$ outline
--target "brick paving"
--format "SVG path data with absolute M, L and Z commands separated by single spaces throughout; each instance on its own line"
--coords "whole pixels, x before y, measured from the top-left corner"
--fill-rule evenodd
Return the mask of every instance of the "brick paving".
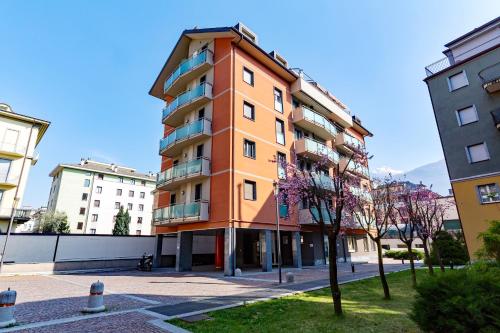
M 183 314 L 265 297 L 274 297 L 294 291 L 299 291 L 328 284 L 328 266 L 309 268 L 283 270 L 283 282 L 286 271 L 294 271 L 295 283 L 278 285 L 277 280 L 277 271 L 265 273 L 254 270 L 245 271 L 241 278 L 224 277 L 221 272 L 206 272 L 178 273 L 164 269 L 151 272 L 122 271 L 81 274 L 17 276 L 0 276 L 0 291 L 10 287 L 18 292 L 15 315 L 19 325 L 7 331 L 32 332 L 122 332 L 138 331 L 143 332 L 166 332 L 166 330 L 151 324 L 151 320 L 166 319 L 162 316 L 177 316 Z M 105 303 L 108 310 L 100 317 L 85 317 L 80 310 L 86 305 L 90 284 L 98 280 L 103 281 L 105 285 Z M 339 264 L 339 280 L 344 281 L 377 275 L 377 264 L 356 265 L 356 273 L 352 274 L 350 265 Z M 397 262 L 385 264 L 387 271 L 395 271 L 408 267 Z M 49 326 L 29 328 L 42 322 Z

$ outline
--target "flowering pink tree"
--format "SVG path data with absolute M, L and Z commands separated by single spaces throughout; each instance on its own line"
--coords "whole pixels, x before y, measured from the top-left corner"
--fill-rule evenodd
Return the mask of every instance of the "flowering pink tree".
M 395 205 L 395 210 L 397 214 L 394 214 L 391 219 L 392 225 L 397 229 L 400 240 L 407 246 L 410 262 L 412 281 L 412 286 L 415 287 L 417 283 L 414 260 L 414 256 L 412 251 L 412 247 L 415 237 L 416 230 L 421 223 L 421 207 L 427 194 L 427 189 L 422 185 L 418 185 L 414 187 L 406 183 L 400 183 L 395 186 L 395 193 L 397 197 Z
M 356 181 L 354 176 L 347 171 L 347 166 L 342 171 L 338 161 L 334 161 L 331 157 L 324 156 L 318 161 L 307 160 L 311 167 L 301 168 L 297 163 L 291 164 L 282 162 L 282 168 L 286 171 L 279 184 L 281 202 L 286 204 L 289 208 L 289 216 L 292 207 L 296 207 L 301 201 L 306 204 L 315 223 L 319 225 L 322 235 L 326 234 L 329 242 L 329 276 L 335 315 L 342 315 L 341 293 L 338 282 L 337 261 L 337 241 L 340 234 L 346 230 L 355 226 L 353 218 L 343 213 L 344 207 L 352 204 L 353 196 L 349 190 L 349 185 Z M 363 158 L 366 155 L 354 154 L 347 160 L 347 165 L 359 163 L 364 163 Z
M 437 194 L 429 189 L 422 188 L 421 190 L 421 202 L 418 208 L 419 219 L 417 221 L 417 236 L 422 240 L 425 256 L 429 271 L 432 276 L 434 272 L 430 255 L 430 241 L 435 242 L 437 235 L 443 228 L 445 211 L 450 207 L 448 203 L 439 199 L 441 197 Z M 444 270 L 444 266 L 442 262 L 438 247 L 435 247 L 436 253 L 441 269 Z
M 382 180 L 376 181 L 377 185 L 373 187 L 375 184 L 365 193 L 361 193 L 353 196 L 353 200 L 348 201 L 346 207 L 350 212 L 359 225 L 368 235 L 377 246 L 379 275 L 384 293 L 384 299 L 390 299 L 390 293 L 384 270 L 381 240 L 385 235 L 391 226 L 391 218 L 395 212 L 394 207 L 396 198 L 394 194 L 394 181 L 390 175 Z

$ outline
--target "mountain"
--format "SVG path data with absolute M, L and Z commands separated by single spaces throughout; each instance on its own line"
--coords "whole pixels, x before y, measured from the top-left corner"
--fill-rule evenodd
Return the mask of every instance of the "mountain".
M 444 159 L 438 161 L 420 166 L 414 169 L 404 172 L 394 170 L 388 167 L 377 168 L 379 170 L 373 170 L 372 175 L 376 177 L 382 177 L 390 173 L 397 179 L 407 180 L 417 184 L 421 182 L 425 185 L 429 186 L 432 185 L 432 190 L 442 195 L 448 195 L 451 188 L 451 186 L 446 166 Z

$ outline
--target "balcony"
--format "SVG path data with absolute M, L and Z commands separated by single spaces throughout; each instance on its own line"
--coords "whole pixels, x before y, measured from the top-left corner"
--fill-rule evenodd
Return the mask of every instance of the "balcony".
M 349 189 L 351 193 L 355 196 L 359 197 L 363 200 L 369 202 L 373 201 L 372 200 L 371 196 L 369 192 L 369 191 L 363 189 L 359 187 L 351 186 L 350 185 Z
M 331 163 L 338 163 L 339 159 L 338 153 L 331 148 L 322 143 L 317 141 L 310 138 L 303 138 L 295 141 L 295 150 L 298 155 L 304 156 L 313 160 L 321 160 L 325 155 Z
M 26 152 L 26 148 L 27 147 L 16 144 L 5 142 L 1 142 L 0 145 L 0 155 L 6 157 L 15 158 L 19 158 L 23 157 Z
M 293 122 L 298 125 L 307 130 L 316 134 L 322 138 L 326 140 L 333 140 L 337 134 L 337 129 L 326 117 L 307 108 L 303 106 L 296 108 L 293 112 Z
M 207 49 L 198 54 L 194 55 L 187 59 L 184 59 L 181 63 L 166 80 L 164 84 L 164 95 L 174 96 L 178 95 L 187 84 L 208 70 L 213 64 L 213 52 Z
M 313 176 L 314 180 L 314 184 L 319 187 L 326 190 L 334 191 L 334 185 L 333 181 L 329 176 L 325 175 L 320 175 L 314 174 Z M 311 180 L 311 185 L 313 182 L 313 180 Z
M 182 223 L 200 221 L 208 221 L 209 212 L 208 214 L 209 202 L 192 202 L 190 203 L 178 204 L 170 206 L 163 208 L 155 209 L 153 212 L 153 223 L 156 225 L 172 225 Z
M 182 149 L 191 145 L 196 142 L 211 136 L 211 122 L 207 119 L 202 118 L 198 120 L 177 128 L 160 141 L 160 154 L 169 157 L 174 157 L 178 155 L 182 152 Z
M 10 189 L 17 186 L 18 185 L 19 177 L 15 177 L 11 175 L 5 174 L 0 174 L 0 189 L 5 190 Z
M 310 210 L 308 209 L 300 209 L 299 212 L 299 224 L 316 224 L 316 220 L 313 218 L 313 214 L 318 220 L 319 216 L 317 208 L 312 208 L 312 215 Z M 326 208 L 322 208 L 322 215 L 325 223 L 331 223 L 328 213 Z M 335 215 L 335 212 L 331 212 L 332 219 Z
M 169 191 L 174 189 L 180 185 L 189 182 L 201 179 L 210 176 L 210 161 L 206 158 L 200 158 L 181 163 L 157 174 L 157 188 L 162 190 Z
M 173 126 L 177 126 L 183 123 L 184 118 L 187 113 L 200 107 L 212 99 L 212 85 L 206 82 L 205 82 L 192 89 L 184 92 L 179 95 L 164 108 L 162 114 L 162 120 L 166 125 Z
M 428 77 L 433 75 L 451 66 L 450 60 L 449 60 L 447 56 L 425 67 L 426 75 Z
M 490 94 L 500 91 L 500 62 L 499 62 L 480 71 L 478 74 L 483 84 L 483 88 Z
M 22 208 L 20 209 L 15 209 L 14 212 L 14 220 L 17 224 L 21 224 L 30 220 L 31 218 L 32 209 Z M 0 219 L 10 219 L 12 213 L 12 209 L 10 208 L 1 208 L 0 211 Z
M 370 177 L 368 168 L 362 164 L 356 163 L 352 160 L 349 160 L 349 158 L 342 158 L 339 164 L 340 170 L 344 171 L 347 166 L 347 171 L 358 176 L 369 179 Z
M 301 76 L 291 85 L 291 93 L 299 99 L 312 106 L 330 119 L 331 119 L 345 127 L 350 127 L 353 125 L 351 113 L 338 102 L 336 102 L 333 96 L 324 89 L 319 86 L 316 82 L 309 77 L 302 71 L 298 69 L 297 73 Z
M 335 140 L 335 144 L 337 148 L 345 151 L 346 152 L 351 153 L 354 151 L 364 151 L 365 147 L 363 142 L 360 140 L 344 132 L 340 133 L 338 133 Z

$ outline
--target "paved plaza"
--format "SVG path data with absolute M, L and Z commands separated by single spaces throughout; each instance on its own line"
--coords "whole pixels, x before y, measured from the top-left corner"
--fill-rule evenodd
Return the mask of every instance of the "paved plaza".
M 221 272 L 200 272 L 178 273 L 168 269 L 162 269 L 151 272 L 121 271 L 78 274 L 0 276 L 0 290 L 5 290 L 9 287 L 18 292 L 15 315 L 19 325 L 2 331 L 35 332 L 122 332 L 129 331 L 152 332 L 176 331 L 163 322 L 167 319 L 205 312 L 217 308 L 231 307 L 246 302 L 281 296 L 300 291 L 309 290 L 328 285 L 328 266 L 318 266 L 299 269 L 283 269 L 283 284 L 279 285 L 277 281 L 277 271 L 266 273 L 255 271 L 247 271 L 240 277 L 224 277 Z M 107 311 L 97 314 L 83 314 L 81 311 L 86 304 L 91 283 L 99 280 L 105 284 L 105 294 L 104 298 Z M 356 272 L 352 274 L 350 264 L 340 264 L 340 281 L 345 282 L 377 275 L 378 269 L 375 263 L 355 265 Z M 402 265 L 399 261 L 385 264 L 387 272 L 406 269 L 409 265 Z M 295 282 L 290 284 L 285 283 L 284 274 L 290 271 L 295 273 Z

